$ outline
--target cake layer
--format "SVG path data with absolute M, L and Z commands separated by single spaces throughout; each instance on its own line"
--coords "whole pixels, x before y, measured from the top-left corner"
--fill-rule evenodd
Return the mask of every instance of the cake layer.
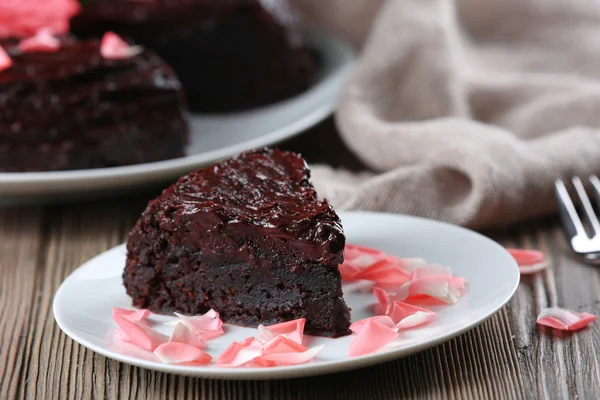
M 253 326 L 304 317 L 311 333 L 327 335 L 348 334 L 349 312 L 342 298 L 341 277 L 338 266 L 342 262 L 345 239 L 339 219 L 326 200 L 320 200 L 309 181 L 310 173 L 303 159 L 297 154 L 276 150 L 262 149 L 253 151 L 185 176 L 150 203 L 130 233 L 127 244 L 128 255 L 124 276 L 124 284 L 135 305 L 159 312 L 177 311 L 194 314 L 213 308 L 220 312 L 225 321 Z
M 100 55 L 100 42 L 95 40 L 81 41 L 62 37 L 60 50 L 48 52 L 20 52 L 16 40 L 1 40 L 0 43 L 12 59 L 13 65 L 0 73 L 0 171 L 31 171 L 105 167 L 155 161 L 182 156 L 187 139 L 187 124 L 179 81 L 169 67 L 153 53 L 147 50 L 130 58 L 108 59 Z
M 149 2 L 114 0 L 90 0 L 84 4 L 83 10 L 72 22 L 72 30 L 82 37 L 99 36 L 108 29 L 132 38 L 135 42 L 152 48 L 174 68 L 183 83 L 191 110 L 206 111 L 226 111 L 253 107 L 278 101 L 305 90 L 313 83 L 316 72 L 316 57 L 304 44 L 304 39 L 296 17 L 285 0 L 268 1 L 246 0 L 215 1 L 209 0 L 156 0 Z

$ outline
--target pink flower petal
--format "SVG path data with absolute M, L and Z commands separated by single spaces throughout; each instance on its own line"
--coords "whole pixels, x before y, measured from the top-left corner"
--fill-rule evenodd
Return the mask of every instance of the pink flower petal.
M 394 340 L 399 336 L 396 330 L 382 323 L 378 320 L 372 319 L 378 317 L 368 318 L 363 325 L 349 347 L 349 356 L 353 357 L 368 354 L 376 351 L 380 349 L 390 342 Z
M 250 337 L 241 342 L 234 342 L 216 359 L 216 364 L 223 367 L 236 367 L 243 366 L 261 356 L 262 352 L 262 344 L 256 338 Z
M 202 340 L 201 335 L 199 335 L 194 331 L 189 328 L 184 323 L 180 323 L 176 325 L 176 326 L 168 342 L 175 342 L 182 343 L 202 349 L 206 349 L 206 343 Z
M 146 309 L 133 310 L 121 308 L 113 307 L 112 311 L 113 317 L 118 316 L 123 317 L 131 321 L 141 321 L 147 319 L 150 314 L 150 311 Z
M 178 313 L 174 313 L 179 319 L 178 321 L 174 321 L 168 324 L 171 325 L 176 324 L 180 322 L 190 329 L 196 335 L 205 341 L 222 335 L 224 332 L 222 327 L 223 323 L 219 316 L 219 314 L 213 310 L 211 310 L 204 314 L 196 316 L 188 316 Z
M 13 62 L 12 60 L 6 51 L 0 45 L 0 72 L 1 72 L 13 66 Z
M 51 30 L 47 28 L 44 28 L 37 31 L 37 32 L 34 36 L 24 39 L 20 41 L 19 46 L 20 50 L 24 52 L 53 52 L 57 51 L 60 47 L 60 40 L 53 35 Z
M 111 350 L 132 357 L 139 358 L 150 361 L 158 362 L 160 361 L 153 353 L 153 352 L 139 347 L 131 342 L 125 333 L 121 329 L 117 328 L 109 333 L 107 340 L 107 344 Z
M 322 350 L 323 346 L 321 345 L 306 350 L 301 352 L 275 353 L 271 353 L 260 357 L 261 360 L 273 363 L 273 365 L 278 366 L 293 365 L 302 364 L 310 361 Z
M 387 310 L 387 313 L 399 329 L 406 329 L 418 326 L 433 321 L 436 317 L 436 313 L 430 310 L 409 304 L 398 301 L 394 301 Z
M 450 267 L 443 266 L 436 264 L 428 264 L 412 270 L 410 277 L 411 280 L 415 280 L 431 276 L 440 275 L 452 275 L 452 271 Z
M 100 47 L 101 56 L 107 59 L 124 59 L 129 58 L 141 53 L 144 50 L 139 46 L 131 46 L 119 36 L 113 32 L 106 32 L 102 39 Z
M 449 304 L 454 304 L 459 300 L 463 293 L 465 288 L 465 280 L 462 278 L 454 277 L 450 275 L 434 275 L 410 281 L 404 284 L 396 294 L 396 299 L 402 300 L 414 296 L 428 296 L 439 300 Z
M 378 301 L 379 302 L 378 313 L 383 314 L 385 314 L 390 304 L 390 300 L 387 291 L 381 288 L 377 287 L 373 288 L 373 293 Z
M 384 315 L 376 316 L 357 321 L 351 324 L 349 328 L 353 333 L 359 334 L 367 323 L 368 322 L 376 322 L 380 324 L 396 331 L 398 329 L 390 316 Z
M 532 274 L 543 270 L 548 267 L 548 263 L 543 252 L 535 250 L 507 248 L 506 250 L 510 253 L 517 262 L 521 274 L 523 275 Z
M 386 287 L 400 286 L 409 280 L 409 275 L 403 270 L 399 264 L 393 263 L 386 260 L 382 260 L 364 269 L 354 277 L 358 279 L 374 281 L 379 286 L 388 286 Z
M 305 317 L 300 319 L 298 319 L 264 327 L 265 328 L 270 331 L 272 335 L 265 335 L 267 333 L 262 330 L 259 329 L 259 338 L 263 339 L 268 340 L 272 339 L 275 335 L 281 335 L 294 341 L 299 344 L 302 344 L 303 337 L 304 327 L 306 321 Z M 263 334 L 261 337 L 261 330 Z M 266 337 L 270 336 L 270 338 Z
M 206 364 L 213 360 L 211 356 L 200 349 L 185 343 L 173 342 L 168 342 L 160 345 L 154 350 L 154 354 L 165 364 L 192 364 L 197 365 Z
M 546 308 L 542 310 L 537 319 L 537 324 L 548 326 L 556 329 L 570 331 L 578 330 L 584 328 L 597 318 L 595 315 L 585 312 L 581 313 L 562 308 L 553 307 L 551 308 Z
M 115 316 L 113 319 L 132 343 L 146 350 L 153 350 L 161 344 L 167 342 L 168 337 L 151 328 L 142 321 L 136 322 L 137 321 L 132 321 L 120 316 Z
M 270 354 L 279 353 L 302 352 L 307 350 L 305 347 L 298 343 L 281 335 L 278 335 L 273 339 L 263 345 L 263 355 Z

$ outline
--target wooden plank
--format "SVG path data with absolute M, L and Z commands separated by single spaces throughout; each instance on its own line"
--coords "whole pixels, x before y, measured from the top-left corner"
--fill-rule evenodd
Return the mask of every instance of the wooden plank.
M 36 274 L 37 268 L 38 252 L 42 247 L 42 238 L 43 214 L 40 208 L 30 208 L 0 210 L 0 368 L 0 398 L 16 398 L 21 381 L 21 371 L 26 367 L 24 357 L 29 351 L 31 343 L 29 320 L 37 294 L 34 289 L 33 278 Z

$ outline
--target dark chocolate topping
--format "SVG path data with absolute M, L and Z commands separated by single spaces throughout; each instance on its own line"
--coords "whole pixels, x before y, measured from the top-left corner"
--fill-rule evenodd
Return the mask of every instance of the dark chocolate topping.
M 91 121 L 101 120 L 110 114 L 108 121 L 126 123 L 134 114 L 138 119 L 140 109 L 149 114 L 154 110 L 160 111 L 166 104 L 181 103 L 180 84 L 171 69 L 152 52 L 147 50 L 130 58 L 114 60 L 102 57 L 100 53 L 100 42 L 96 40 L 79 41 L 71 38 L 61 38 L 61 48 L 55 52 L 20 52 L 16 40 L 0 40 L 0 44 L 7 52 L 13 61 L 13 66 L 0 73 L 0 132 L 3 136 L 21 140 L 36 141 L 50 137 L 56 140 L 65 135 L 72 135 L 74 127 L 78 127 L 81 134 L 93 135 L 93 129 L 86 129 Z M 174 118 L 183 119 L 183 109 L 168 107 L 178 113 Z M 67 121 L 69 126 L 63 126 Z
M 244 153 L 240 156 L 198 171 L 183 177 L 177 183 L 166 190 L 157 200 L 166 214 L 182 214 L 189 219 L 202 220 L 202 229 L 216 229 L 224 224 L 233 229 L 242 229 L 247 236 L 276 235 L 290 241 L 290 245 L 301 249 L 307 259 L 336 267 L 342 260 L 344 237 L 339 218 L 326 200 L 319 200 L 313 187 L 309 182 L 310 173 L 304 160 L 297 154 L 278 150 L 263 149 Z

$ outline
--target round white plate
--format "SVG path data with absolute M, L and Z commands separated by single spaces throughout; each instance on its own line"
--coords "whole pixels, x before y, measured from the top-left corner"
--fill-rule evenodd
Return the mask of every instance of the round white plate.
M 418 257 L 452 267 L 455 274 L 466 279 L 469 289 L 456 305 L 433 307 L 439 317 L 433 323 L 421 327 L 403 331 L 401 337 L 393 345 L 373 354 L 352 358 L 347 355 L 352 335 L 336 339 L 311 337 L 308 346 L 324 345 L 323 349 L 312 363 L 294 366 L 267 368 L 224 368 L 213 365 L 192 367 L 161 364 L 116 353 L 107 346 L 106 337 L 116 326 L 112 320 L 112 307 L 131 308 L 130 298 L 126 294 L 121 279 L 125 258 L 125 245 L 118 246 L 88 261 L 65 280 L 55 296 L 53 308 L 56 321 L 63 331 L 77 342 L 109 358 L 154 370 L 190 375 L 230 379 L 264 379 L 287 378 L 336 372 L 370 365 L 399 358 L 436 345 L 460 334 L 477 325 L 496 312 L 511 298 L 519 282 L 519 271 L 515 261 L 500 245 L 485 237 L 469 230 L 443 223 L 419 218 L 379 213 L 355 212 L 342 212 L 341 216 L 348 243 L 370 246 L 400 257 Z M 372 294 L 353 291 L 346 286 L 344 297 L 352 310 L 352 322 L 372 316 L 371 306 L 377 302 Z M 226 334 L 208 342 L 208 352 L 215 358 L 234 340 L 239 341 L 257 334 L 256 329 L 226 325 Z M 165 323 L 175 317 L 152 315 L 151 320 Z
M 305 92 L 295 97 L 270 106 L 246 112 L 212 115 L 195 114 L 191 116 L 191 141 L 185 157 L 165 161 L 120 167 L 52 172 L 10 173 L 0 173 L 0 198 L 36 196 L 41 201 L 52 196 L 69 195 L 87 192 L 100 192 L 112 189 L 124 189 L 161 182 L 176 178 L 197 168 L 220 160 L 249 149 L 270 145 L 291 137 L 316 124 L 331 114 L 334 109 L 344 80 L 356 57 L 350 46 L 343 41 L 324 33 L 310 32 L 309 41 L 321 57 L 321 66 L 316 84 Z

